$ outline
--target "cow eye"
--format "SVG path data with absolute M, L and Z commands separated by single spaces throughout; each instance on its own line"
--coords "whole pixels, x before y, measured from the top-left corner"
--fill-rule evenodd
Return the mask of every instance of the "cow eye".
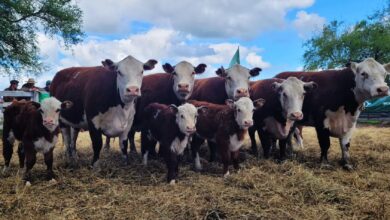
M 41 109 L 39 109 L 39 112 L 43 114 L 43 110 Z
M 239 109 L 237 109 L 237 112 L 241 112 L 241 110 Z
M 285 93 L 283 93 L 283 97 L 286 98 L 287 96 L 287 94 Z
M 364 72 L 360 75 L 364 76 L 362 77 L 366 79 L 368 78 L 368 74 Z
M 181 114 L 181 118 L 184 118 L 183 114 L 182 116 Z
M 123 75 L 119 70 L 117 71 L 118 75 L 123 76 Z
M 57 113 L 60 112 L 60 109 L 57 109 L 56 111 Z
M 192 75 L 195 75 L 195 72 L 192 72 Z
M 232 80 L 232 79 L 229 75 L 227 78 L 228 80 Z

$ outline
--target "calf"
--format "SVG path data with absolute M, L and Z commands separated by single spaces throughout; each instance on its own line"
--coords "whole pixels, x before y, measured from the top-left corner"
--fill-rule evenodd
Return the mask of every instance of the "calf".
M 206 138 L 210 142 L 214 142 L 216 145 L 221 157 L 223 165 L 223 173 L 225 177 L 229 175 L 228 166 L 231 159 L 235 169 L 239 168 L 238 160 L 239 150 L 243 144 L 244 138 L 247 132 L 248 128 L 252 126 L 253 122 L 252 118 L 254 109 L 258 109 L 264 104 L 264 100 L 260 99 L 253 101 L 248 97 L 242 97 L 236 101 L 228 100 L 226 101 L 227 105 L 222 105 L 199 101 L 188 101 L 197 107 L 206 107 L 205 111 L 200 112 L 197 122 L 196 127 L 197 132 L 194 136 L 191 143 L 191 148 L 193 156 L 195 159 L 195 166 L 199 171 L 201 168 L 198 151 L 200 146 Z
M 41 104 L 30 101 L 15 101 L 8 107 L 4 110 L 3 141 L 3 154 L 5 162 L 5 171 L 9 168 L 10 162 L 13 152 L 13 145 L 16 139 L 21 142 L 18 151 L 20 168 L 23 168 L 26 160 L 26 168 L 23 179 L 26 181 L 26 185 L 30 185 L 31 177 L 30 171 L 36 162 L 36 153 L 39 152 L 44 154 L 44 160 L 47 167 L 47 178 L 54 181 L 54 174 L 52 169 L 53 159 L 53 150 L 57 140 L 59 132 L 59 117 L 60 111 L 71 107 L 72 103 L 68 101 L 61 102 L 52 97 L 43 100 Z
M 304 102 L 303 107 L 304 119 L 299 124 L 303 125 L 314 126 L 316 130 L 319 143 L 321 150 L 321 162 L 328 166 L 328 150 L 330 146 L 330 136 L 339 138 L 342 155 L 341 159 L 341 163 L 345 169 L 351 170 L 349 150 L 351 137 L 364 102 L 373 98 L 389 95 L 389 89 L 384 80 L 388 72 L 390 72 L 390 64 L 382 65 L 370 57 L 363 61 L 359 63 L 352 62 L 350 67 L 339 70 L 329 70 L 317 72 L 286 72 L 276 75 L 277 78 L 287 78 L 291 76 L 299 77 L 304 81 L 313 81 L 318 84 L 319 89 L 314 92 L 307 95 Z
M 251 69 L 248 69 L 238 64 L 237 64 L 226 70 L 222 67 L 216 71 L 217 77 L 212 77 L 203 79 L 195 80 L 193 92 L 189 99 L 192 100 L 204 101 L 217 104 L 224 104 L 225 100 L 229 99 L 236 100 L 241 97 L 249 97 L 249 81 L 250 77 L 258 76 L 260 74 L 261 68 L 256 67 Z M 211 142 L 209 142 L 210 151 L 210 161 L 215 161 L 215 152 L 216 146 Z
M 275 78 L 271 79 L 261 80 L 251 83 L 250 92 L 252 101 L 263 97 L 267 101 L 263 107 L 255 111 L 253 116 L 254 126 L 249 129 L 249 134 L 251 141 L 252 151 L 257 157 L 258 153 L 255 137 L 255 132 L 258 132 L 263 149 L 264 157 L 268 159 L 270 151 L 270 147 L 272 143 L 272 139 L 279 139 L 280 153 L 280 158 L 284 160 L 285 154 L 285 141 L 294 122 L 302 119 L 303 117 L 302 109 L 305 93 L 308 92 L 317 87 L 317 84 L 313 82 L 303 82 L 295 77 L 290 77 L 285 80 Z
M 145 108 L 145 116 L 143 126 L 144 132 L 141 133 L 141 144 L 144 150 L 143 154 L 144 164 L 147 165 L 148 149 L 148 145 L 154 146 L 156 141 L 160 142 L 160 152 L 165 160 L 168 169 L 167 180 L 170 184 L 175 184 L 178 174 L 178 158 L 183 152 L 186 147 L 191 134 L 193 134 L 196 130 L 196 119 L 199 111 L 191 104 L 186 103 L 178 107 L 174 105 L 169 106 L 164 104 L 152 103 Z
M 130 149 L 132 152 L 136 152 L 134 138 L 135 131 L 140 131 L 140 125 L 144 119 L 144 109 L 150 104 L 156 102 L 163 104 L 170 104 L 179 105 L 185 102 L 191 94 L 194 86 L 195 76 L 203 73 L 207 66 L 204 64 L 200 64 L 196 67 L 186 61 L 182 61 L 173 66 L 168 63 L 163 65 L 163 68 L 166 73 L 160 73 L 148 75 L 143 78 L 141 89 L 142 96 L 137 101 L 136 108 L 136 112 L 133 125 L 132 130 L 129 134 L 130 145 Z M 150 145 L 149 153 L 155 154 L 154 146 Z

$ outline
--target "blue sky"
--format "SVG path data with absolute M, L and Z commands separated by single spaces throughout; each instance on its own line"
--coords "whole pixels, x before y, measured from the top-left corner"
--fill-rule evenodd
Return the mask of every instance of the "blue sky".
M 335 19 L 345 21 L 346 28 L 384 6 L 386 0 L 250 0 L 243 1 L 231 0 L 201 0 L 197 1 L 189 0 L 176 1 L 172 0 L 148 0 L 115 1 L 108 3 L 104 0 L 75 0 L 84 13 L 84 28 L 86 35 L 84 42 L 75 46 L 70 50 L 65 50 L 58 39 L 50 39 L 42 33 L 37 36 L 44 62 L 52 68 L 48 71 L 37 77 L 38 86 L 43 86 L 45 81 L 52 78 L 58 70 L 72 66 L 89 66 L 100 65 L 101 60 L 108 58 L 118 61 L 128 55 L 132 55 L 142 61 L 152 58 L 159 60 L 159 66 L 150 73 L 162 71 L 161 64 L 169 61 L 172 65 L 182 60 L 187 60 L 195 66 L 202 62 L 208 65 L 207 72 L 202 77 L 214 76 L 215 69 L 222 65 L 226 68 L 238 45 L 240 48 L 242 65 L 252 68 L 258 66 L 264 69 L 259 78 L 269 78 L 282 71 L 301 69 L 303 65 L 302 56 L 304 49 L 301 44 L 318 32 L 323 25 Z M 0 87 L 6 87 L 9 77 L 2 77 Z

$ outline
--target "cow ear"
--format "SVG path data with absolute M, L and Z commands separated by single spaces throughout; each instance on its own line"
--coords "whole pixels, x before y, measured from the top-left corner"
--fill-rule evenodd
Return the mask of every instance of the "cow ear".
M 174 67 L 170 66 L 172 65 L 168 63 L 166 63 L 163 65 L 162 66 L 165 72 L 170 74 L 174 73 Z
M 318 84 L 312 81 L 310 82 L 304 83 L 304 90 L 307 92 L 309 92 L 317 88 L 318 86 Z
M 260 98 L 258 99 L 253 101 L 254 106 L 256 110 L 261 108 L 262 107 L 263 107 L 266 101 L 264 99 Z
M 262 69 L 258 67 L 256 67 L 252 69 L 249 71 L 249 73 L 252 77 L 257 76 L 261 73 L 259 72 L 263 70 Z
M 196 74 L 200 74 L 204 72 L 207 66 L 207 65 L 202 63 L 200 64 L 195 68 L 195 72 Z
M 61 108 L 62 110 L 71 108 L 73 106 L 73 102 L 69 101 L 63 101 L 61 104 Z
M 216 72 L 217 75 L 221 77 L 226 77 L 227 75 L 225 70 L 222 65 Z
M 234 108 L 234 101 L 231 99 L 226 99 L 225 102 L 225 104 L 231 108 Z
M 384 65 L 383 66 L 388 74 L 390 74 L 390 63 Z
M 175 113 L 179 112 L 178 111 L 178 107 L 176 105 L 172 104 L 170 106 L 169 104 L 169 108 Z
M 116 71 L 117 69 L 117 67 L 113 61 L 109 59 L 105 59 L 107 60 L 102 61 L 103 66 L 109 70 L 112 71 Z
M 208 108 L 205 106 L 201 106 L 196 108 L 198 109 L 197 110 L 198 114 L 202 114 L 207 112 Z
M 359 72 L 357 72 L 358 70 L 358 63 L 354 62 L 351 62 L 350 65 L 351 70 L 356 74 Z
M 275 82 L 273 82 L 271 86 L 274 91 L 280 92 L 281 90 L 281 83 Z
M 154 69 L 154 68 L 157 63 L 157 61 L 153 59 L 148 60 L 145 64 L 144 62 L 143 69 L 146 70 L 150 70 Z

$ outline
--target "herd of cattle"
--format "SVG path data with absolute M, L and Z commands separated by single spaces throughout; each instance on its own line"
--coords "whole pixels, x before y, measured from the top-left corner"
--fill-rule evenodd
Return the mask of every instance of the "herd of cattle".
M 158 61 L 150 60 L 144 64 L 130 55 L 117 63 L 107 59 L 102 62 L 102 66 L 69 68 L 59 71 L 53 79 L 50 92 L 52 97 L 37 103 L 29 101 L 14 101 L 4 112 L 3 151 L 6 171 L 9 167 L 15 140 L 20 142 L 18 152 L 21 169 L 26 166 L 24 179 L 29 186 L 31 179 L 31 170 L 36 161 L 36 152 L 43 152 L 49 180 L 55 180 L 52 169 L 53 159 L 53 149 L 60 131 L 65 145 L 67 158 L 74 163 L 77 159 L 76 142 L 80 130 L 88 130 L 93 146 L 93 167 L 98 165 L 100 152 L 103 144 L 102 135 L 107 136 L 107 145 L 110 137 L 119 137 L 120 147 L 127 163 L 129 162 L 128 151 L 128 142 L 131 152 L 136 152 L 134 137 L 135 132 L 141 132 L 141 147 L 143 163 L 147 165 L 148 155 L 161 156 L 166 162 L 168 171 L 167 182 L 174 184 L 178 176 L 178 156 L 182 154 L 186 147 L 190 146 L 196 169 L 202 169 L 200 161 L 199 148 L 206 139 L 210 149 L 210 160 L 214 160 L 217 152 L 223 164 L 223 176 L 229 175 L 228 167 L 231 162 L 235 169 L 239 169 L 238 156 L 245 136 L 249 132 L 253 154 L 258 154 L 255 132 L 259 135 L 265 159 L 269 157 L 271 148 L 279 139 L 280 159 L 284 159 L 287 144 L 293 134 L 300 140 L 302 126 L 315 126 L 321 151 L 321 162 L 326 164 L 328 151 L 330 144 L 330 136 L 339 138 L 342 152 L 342 163 L 344 168 L 351 169 L 349 152 L 350 140 L 364 102 L 372 98 L 389 95 L 389 88 L 385 82 L 386 73 L 390 73 L 390 64 L 382 65 L 370 57 L 359 63 L 352 62 L 345 69 L 314 72 L 286 72 L 278 74 L 275 78 L 255 81 L 250 81 L 251 77 L 259 75 L 261 68 L 248 69 L 238 64 L 228 69 L 220 68 L 215 73 L 219 76 L 195 80 L 195 75 L 204 73 L 206 64 L 200 64 L 195 67 L 189 62 L 183 61 L 173 66 L 167 63 L 163 65 L 164 73 L 160 73 L 143 76 L 144 71 L 153 69 Z M 160 146 L 158 155 L 155 148 L 158 141 Z

